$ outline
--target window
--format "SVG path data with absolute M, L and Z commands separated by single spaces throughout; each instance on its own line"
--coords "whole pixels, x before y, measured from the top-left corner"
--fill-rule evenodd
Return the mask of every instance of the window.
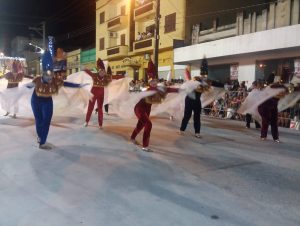
M 124 46 L 125 46 L 125 42 L 126 38 L 125 40 L 125 34 L 122 34 L 120 38 L 121 40 L 121 45 Z
M 121 6 L 121 15 L 125 15 L 126 13 L 126 6 L 124 5 L 125 6 Z
M 104 38 L 100 38 L 99 43 L 99 49 L 100 51 L 105 49 L 105 39 Z
M 100 15 L 100 24 L 103 24 L 105 21 L 105 12 L 101 12 Z
M 151 25 L 146 27 L 146 33 L 150 33 L 149 32 L 153 34 L 154 34 L 155 30 L 155 24 L 153 24 Z
M 176 13 L 172 13 L 174 14 L 170 14 L 166 16 L 165 17 L 165 33 L 171 32 L 176 30 Z

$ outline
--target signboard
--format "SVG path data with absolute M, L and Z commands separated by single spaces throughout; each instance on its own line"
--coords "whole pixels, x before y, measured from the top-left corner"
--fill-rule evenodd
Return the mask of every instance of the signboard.
M 54 44 L 55 40 L 53 36 L 48 36 L 48 48 L 50 52 L 52 57 L 53 57 L 55 52 L 54 48 Z
M 230 68 L 230 80 L 238 80 L 238 75 L 239 65 L 237 64 L 233 64 L 235 65 L 231 65 Z
M 298 77 L 299 79 L 300 77 L 300 59 L 295 59 L 294 62 L 294 70 L 295 68 L 294 72 L 294 76 Z

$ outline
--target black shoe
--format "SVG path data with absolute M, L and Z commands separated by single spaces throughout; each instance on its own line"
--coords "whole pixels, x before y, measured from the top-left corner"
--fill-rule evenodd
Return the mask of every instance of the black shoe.
M 42 146 L 40 143 L 39 148 L 40 149 L 49 150 L 53 148 L 51 146 L 46 144 L 42 144 Z

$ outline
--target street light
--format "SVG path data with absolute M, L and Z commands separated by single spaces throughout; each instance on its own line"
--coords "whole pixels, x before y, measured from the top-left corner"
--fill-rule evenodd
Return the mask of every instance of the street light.
M 45 50 L 42 48 L 34 44 L 30 43 L 29 44 L 30 46 L 34 46 L 36 48 L 40 49 L 40 53 L 39 51 L 38 53 L 44 54 Z

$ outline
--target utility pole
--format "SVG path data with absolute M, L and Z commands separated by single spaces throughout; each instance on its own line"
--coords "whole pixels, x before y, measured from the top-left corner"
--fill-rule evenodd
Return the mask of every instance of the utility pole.
M 29 27 L 29 30 L 33 30 L 37 32 L 43 39 L 43 48 L 45 51 L 46 47 L 46 24 L 44 20 L 41 24 L 41 27 Z
M 160 17 L 160 0 L 156 0 L 156 9 L 155 26 L 155 42 L 154 57 L 154 61 L 156 77 L 158 78 L 158 67 L 159 59 L 158 61 L 159 47 L 159 35 Z

